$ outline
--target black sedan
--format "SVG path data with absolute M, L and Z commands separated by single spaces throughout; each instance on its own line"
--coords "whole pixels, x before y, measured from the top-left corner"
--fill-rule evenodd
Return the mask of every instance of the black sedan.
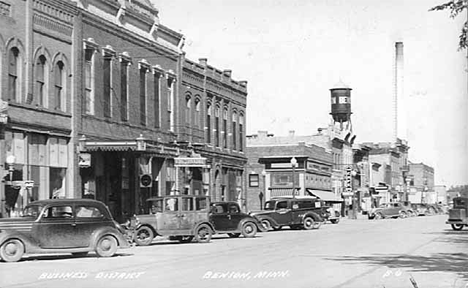
M 241 212 L 239 205 L 235 202 L 215 202 L 211 203 L 210 216 L 210 221 L 213 225 L 217 233 L 220 234 L 227 233 L 229 237 L 236 238 L 242 235 L 247 238 L 255 237 L 257 231 L 265 232 L 266 230 L 258 219 L 245 213 Z

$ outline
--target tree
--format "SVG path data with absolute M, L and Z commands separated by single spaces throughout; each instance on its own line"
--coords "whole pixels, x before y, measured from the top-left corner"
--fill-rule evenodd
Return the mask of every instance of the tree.
M 450 10 L 450 17 L 453 18 L 457 17 L 457 16 L 463 12 L 463 10 L 468 9 L 468 0 L 452 0 L 450 1 L 445 3 L 431 8 L 429 11 L 438 11 L 448 9 Z M 461 32 L 459 38 L 459 50 L 462 50 L 468 48 L 468 19 L 464 24 L 461 30 Z

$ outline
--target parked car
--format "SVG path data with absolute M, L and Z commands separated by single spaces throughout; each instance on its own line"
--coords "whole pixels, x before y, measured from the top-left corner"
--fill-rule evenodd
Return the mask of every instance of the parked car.
M 242 235 L 247 238 L 255 237 L 257 231 L 265 232 L 266 230 L 257 218 L 242 212 L 237 202 L 215 202 L 211 203 L 210 216 L 210 221 L 214 227 L 216 233 L 222 234 L 227 233 L 229 237 L 236 238 Z
M 454 198 L 453 199 L 453 208 L 449 209 L 449 217 L 446 223 L 451 225 L 452 229 L 458 231 L 458 230 L 462 230 L 464 226 L 468 226 L 468 198 L 464 197 L 456 197 Z
M 419 216 L 434 215 L 439 213 L 439 209 L 437 208 L 435 204 L 417 203 L 412 203 L 411 206 L 413 210 Z
M 129 226 L 129 232 L 137 245 L 142 246 L 150 245 L 155 237 L 160 236 L 169 236 L 171 240 L 177 240 L 182 243 L 186 242 L 190 242 L 194 239 L 198 242 L 205 243 L 210 241 L 215 230 L 209 218 L 209 212 L 210 202 L 208 196 L 180 195 L 170 195 L 172 196 L 157 197 L 148 199 L 149 210 L 149 214 L 136 215 Z
M 373 219 L 396 218 L 404 218 L 408 217 L 408 213 L 409 213 L 407 209 L 402 203 L 398 202 L 392 202 L 388 203 L 382 203 L 379 207 L 375 208 L 372 209 L 368 215 L 368 219 Z
M 334 206 L 334 204 L 342 204 L 344 202 L 334 201 L 323 201 L 322 203 L 323 207 L 326 211 L 326 213 L 323 217 L 325 221 L 329 221 L 333 224 L 338 224 L 341 218 L 341 214 L 339 210 L 337 210 Z
M 102 202 L 88 199 L 52 199 L 33 202 L 26 206 L 20 218 L 8 218 L 0 219 L 0 258 L 7 262 L 15 262 L 21 259 L 24 254 L 43 253 L 70 253 L 76 256 L 84 256 L 93 250 L 99 257 L 110 257 L 114 255 L 119 247 L 122 248 L 129 247 L 129 242 L 124 236 L 124 230 L 112 217 L 108 209 Z
M 267 230 L 278 230 L 285 226 L 288 226 L 292 229 L 301 229 L 303 228 L 307 230 L 314 229 L 318 229 L 324 221 L 323 217 L 326 213 L 326 207 L 323 207 L 321 201 L 315 198 L 307 197 L 278 197 L 265 202 L 264 210 L 260 211 L 250 212 L 250 215 L 257 217 Z

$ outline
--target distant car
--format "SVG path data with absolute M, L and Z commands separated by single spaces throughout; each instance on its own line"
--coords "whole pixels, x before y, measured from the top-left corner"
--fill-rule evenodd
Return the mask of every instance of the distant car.
M 453 198 L 453 208 L 449 209 L 449 217 L 446 223 L 451 225 L 452 229 L 457 231 L 462 230 L 464 226 L 468 227 L 468 198 L 464 197 L 457 197 Z
M 112 217 L 108 209 L 102 202 L 88 199 L 51 199 L 36 201 L 31 203 L 25 207 L 21 218 L 8 218 L 0 219 L 0 258 L 7 262 L 15 262 L 21 259 L 24 254 L 45 253 L 70 253 L 76 256 L 84 256 L 93 250 L 99 257 L 110 257 L 114 255 L 119 247 L 124 248 L 129 246 L 129 242 L 124 236 L 124 230 Z
M 229 237 L 236 238 L 242 235 L 247 238 L 255 237 L 257 231 L 265 232 L 266 230 L 257 218 L 254 217 L 242 212 L 237 202 L 215 202 L 211 203 L 210 216 L 210 221 L 213 225 L 216 232 L 220 234 L 227 233 Z
M 375 208 L 372 209 L 368 214 L 368 219 L 373 219 L 396 218 L 404 218 L 408 217 L 408 212 L 404 205 L 402 203 L 398 202 L 391 202 L 389 203 L 382 203 L 379 207 Z
M 412 203 L 411 206 L 413 210 L 419 216 L 421 216 L 434 215 L 439 213 L 439 209 L 435 205 L 423 203 Z
M 155 237 L 160 236 L 167 236 L 172 240 L 177 240 L 183 243 L 190 242 L 194 239 L 198 242 L 203 243 L 210 242 L 215 230 L 209 219 L 209 212 L 210 202 L 208 196 L 183 195 L 167 195 L 169 196 L 151 198 L 147 200 L 149 207 L 149 214 L 143 214 L 137 215 L 130 221 L 129 232 L 137 245 L 142 246 L 150 245 Z
M 249 214 L 258 218 L 267 230 L 278 230 L 285 226 L 288 226 L 292 229 L 304 229 L 308 230 L 313 229 L 318 229 L 324 221 L 324 217 L 326 214 L 326 207 L 323 207 L 322 202 L 316 198 L 306 197 L 278 197 L 265 202 L 264 210 L 260 211 L 250 212 Z

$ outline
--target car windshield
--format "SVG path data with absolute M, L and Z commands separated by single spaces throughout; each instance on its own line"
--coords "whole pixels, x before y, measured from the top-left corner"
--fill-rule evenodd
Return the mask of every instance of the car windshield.
M 39 205 L 29 205 L 31 206 L 27 206 L 23 211 L 23 213 L 22 217 L 32 217 L 37 218 L 40 214 L 41 211 L 43 207 Z
M 275 208 L 275 201 L 267 201 L 265 204 L 264 210 L 274 210 Z

